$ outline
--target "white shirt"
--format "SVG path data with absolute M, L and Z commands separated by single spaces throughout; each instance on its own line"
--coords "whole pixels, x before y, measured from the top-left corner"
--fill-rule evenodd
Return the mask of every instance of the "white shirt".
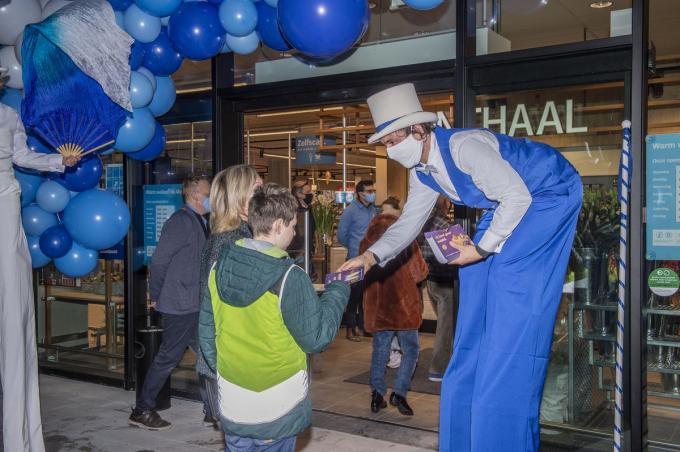
M 449 144 L 454 162 L 462 172 L 471 176 L 475 184 L 489 200 L 499 202 L 489 227 L 477 244 L 484 250 L 496 253 L 500 252 L 504 243 L 521 220 L 532 202 L 532 198 L 526 185 L 519 175 L 500 154 L 498 141 L 492 133 L 484 130 L 473 130 L 455 133 L 451 138 Z M 379 258 L 381 264 L 390 260 L 415 240 L 430 214 L 440 194 L 419 181 L 416 167 L 409 170 L 409 188 L 408 197 L 401 216 L 369 250 Z M 435 181 L 450 198 L 460 202 L 461 200 L 452 183 L 445 166 L 436 139 L 432 139 L 427 166 L 436 169 L 431 173 Z
M 0 188 L 14 184 L 14 172 L 11 164 L 42 171 L 64 172 L 64 167 L 62 163 L 63 157 L 59 154 L 45 154 L 34 152 L 27 147 L 25 129 L 18 113 L 13 109 L 0 103 Z

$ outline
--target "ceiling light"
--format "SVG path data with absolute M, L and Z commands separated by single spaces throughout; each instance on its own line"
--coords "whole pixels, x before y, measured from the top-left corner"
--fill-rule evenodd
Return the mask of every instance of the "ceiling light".
M 591 8 L 600 9 L 611 7 L 613 5 L 613 1 L 609 0 L 600 0 L 598 1 L 593 1 L 589 4 Z
M 166 144 L 178 144 L 196 142 L 204 142 L 207 140 L 204 138 L 194 138 L 193 140 L 191 139 L 184 139 L 170 140 L 166 141 Z
M 287 156 L 280 155 L 274 154 L 264 153 L 263 152 L 262 157 L 266 157 L 275 158 L 284 159 L 288 160 L 290 158 Z M 291 160 L 296 160 L 296 158 L 294 157 L 290 157 Z
M 310 109 L 290 111 L 278 112 L 267 113 L 257 114 L 256 117 L 260 118 L 267 117 L 284 116 L 291 115 L 309 113 L 318 112 L 320 111 L 319 107 L 314 109 Z
M 259 133 L 250 133 L 249 136 L 252 137 L 272 136 L 275 135 L 285 135 L 294 134 L 299 132 L 299 130 L 286 130 L 282 131 L 263 132 Z

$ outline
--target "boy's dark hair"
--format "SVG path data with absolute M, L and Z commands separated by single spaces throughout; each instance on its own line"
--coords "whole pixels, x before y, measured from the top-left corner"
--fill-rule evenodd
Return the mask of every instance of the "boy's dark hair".
M 374 182 L 371 180 L 361 180 L 356 186 L 356 194 L 361 193 L 365 191 L 365 187 L 374 185 Z
M 286 188 L 274 183 L 267 183 L 257 188 L 249 202 L 248 222 L 252 229 L 253 235 L 264 235 L 270 233 L 274 222 L 278 219 L 282 219 L 286 227 L 295 218 L 298 207 L 297 201 L 291 192 Z

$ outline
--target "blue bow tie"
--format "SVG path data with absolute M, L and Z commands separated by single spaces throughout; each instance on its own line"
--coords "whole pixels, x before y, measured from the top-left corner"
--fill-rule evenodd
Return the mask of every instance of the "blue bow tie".
M 416 171 L 423 173 L 427 175 L 432 173 L 433 174 L 437 174 L 438 172 L 437 168 L 431 165 L 428 165 L 420 163 L 419 165 L 415 167 Z

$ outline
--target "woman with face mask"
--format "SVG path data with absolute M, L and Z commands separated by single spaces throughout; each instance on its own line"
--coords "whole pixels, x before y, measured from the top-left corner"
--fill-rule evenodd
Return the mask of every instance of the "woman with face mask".
M 459 257 L 448 264 L 460 265 L 460 302 L 453 357 L 443 378 L 440 415 L 440 451 L 514 450 L 539 450 L 538 417 L 543 386 L 549 359 L 553 328 L 582 199 L 582 183 L 576 170 L 558 151 L 544 144 L 493 133 L 487 130 L 462 130 L 434 127 L 436 114 L 423 111 L 413 84 L 404 84 L 380 92 L 367 99 L 377 132 L 369 138 L 369 143 L 380 142 L 387 147 L 388 156 L 409 169 L 409 195 L 401 217 L 364 253 L 345 263 L 341 270 L 362 266 L 367 270 L 377 263 L 383 266 L 416 239 L 441 193 L 455 203 L 485 210 L 477 226 L 473 244 L 461 247 Z

